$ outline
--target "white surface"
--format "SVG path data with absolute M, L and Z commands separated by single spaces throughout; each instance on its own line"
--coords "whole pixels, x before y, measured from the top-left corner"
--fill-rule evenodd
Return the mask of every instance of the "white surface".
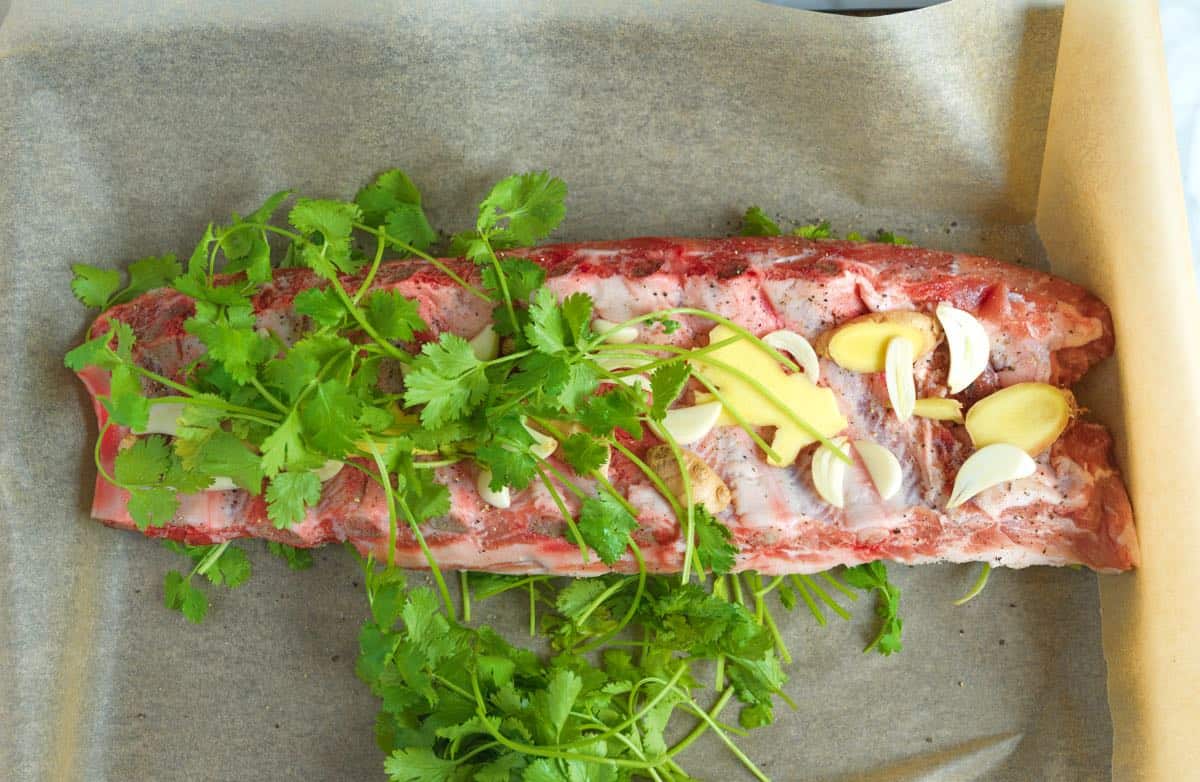
M 1173 110 L 1189 216 L 1194 263 L 1200 276 L 1200 47 L 1196 44 L 1200 36 L 1200 0 L 1161 0 L 1160 8 Z

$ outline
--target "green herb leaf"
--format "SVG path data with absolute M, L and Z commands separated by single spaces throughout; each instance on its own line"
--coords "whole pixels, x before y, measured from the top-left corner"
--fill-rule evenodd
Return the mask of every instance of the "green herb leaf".
M 103 269 L 84 264 L 74 264 L 71 268 L 74 275 L 71 285 L 72 291 L 78 300 L 86 306 L 97 308 L 105 308 L 109 305 L 110 300 L 119 289 L 121 277 L 119 272 L 115 270 Z
M 529 309 L 530 322 L 525 327 L 525 333 L 530 344 L 543 353 L 554 354 L 566 350 L 567 325 L 564 320 L 562 311 L 552 291 L 545 286 L 535 290 Z
M 269 552 L 285 561 L 290 569 L 298 571 L 307 570 L 313 566 L 314 560 L 311 550 L 299 548 L 269 540 L 267 546 Z
M 208 601 L 203 591 L 194 586 L 177 571 L 168 571 L 164 578 L 164 604 L 168 609 L 180 611 L 191 623 L 199 624 L 204 620 L 208 609 Z
M 371 326 L 384 338 L 393 340 L 408 341 L 412 339 L 415 332 L 425 331 L 429 328 L 420 316 L 417 302 L 404 296 L 397 291 L 387 290 L 379 290 L 372 293 L 366 300 L 366 317 Z
M 475 356 L 470 344 L 461 337 L 444 331 L 436 342 L 426 343 L 405 379 L 405 403 L 409 406 L 425 405 L 420 414 L 421 422 L 427 427 L 438 427 L 446 423 L 466 416 L 482 400 L 488 389 L 488 379 L 482 371 L 482 364 Z
M 808 239 L 824 239 L 832 237 L 831 227 L 829 221 L 822 221 L 818 223 L 803 225 L 794 229 L 792 233 L 796 236 Z
M 763 210 L 756 206 L 751 206 L 744 215 L 740 232 L 742 236 L 777 236 L 781 234 L 781 230 L 777 224 L 767 216 Z
M 495 234 L 503 243 L 517 245 L 530 245 L 547 236 L 561 221 L 565 214 L 565 198 L 568 192 L 565 183 L 545 172 L 534 172 L 509 177 L 496 184 L 481 204 L 476 228 L 482 234 Z
M 321 499 L 321 482 L 314 472 L 281 472 L 271 479 L 266 493 L 267 505 L 267 514 L 275 527 L 283 529 L 303 521 L 307 508 L 315 505 Z
M 585 499 L 582 504 L 578 526 L 584 540 L 597 554 L 605 564 L 611 565 L 623 556 L 630 542 L 630 534 L 638 525 L 637 521 L 624 507 L 608 494 L 601 494 Z
M 560 452 L 563 459 L 580 475 L 586 475 L 595 470 L 600 468 L 609 457 L 609 448 L 604 441 L 584 433 L 579 432 L 571 435 L 562 442 Z
M 322 288 L 311 288 L 298 293 L 293 301 L 293 307 L 298 314 L 305 315 L 313 319 L 319 326 L 330 327 L 337 325 L 347 315 L 347 311 L 333 286 Z
M 889 581 L 886 564 L 881 561 L 875 561 L 861 565 L 847 568 L 842 572 L 841 577 L 848 584 L 863 591 L 874 591 L 877 597 L 876 612 L 881 621 L 880 631 L 873 641 L 865 648 L 864 652 L 876 649 L 883 655 L 889 655 L 902 649 L 901 638 L 903 627 L 903 621 L 899 615 L 900 590 Z
M 693 510 L 693 518 L 697 542 L 696 551 L 702 566 L 711 569 L 714 573 L 721 574 L 727 573 L 735 566 L 738 549 L 732 542 L 732 534 L 728 527 L 717 519 L 702 505 L 694 505 Z
M 658 422 L 664 418 L 668 408 L 680 394 L 690 376 L 690 367 L 682 361 L 677 363 L 665 364 L 651 373 L 651 383 L 652 403 L 650 411 L 650 417 Z

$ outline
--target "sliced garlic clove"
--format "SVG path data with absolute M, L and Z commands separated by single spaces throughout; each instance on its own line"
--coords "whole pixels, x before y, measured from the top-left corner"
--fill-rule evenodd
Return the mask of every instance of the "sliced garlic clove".
M 177 432 L 178 420 L 184 413 L 184 403 L 160 403 L 150 405 L 147 426 L 143 429 L 135 430 L 135 434 L 160 434 L 174 436 Z
M 667 411 L 662 423 L 665 430 L 672 435 L 679 444 L 686 445 L 699 441 L 712 430 L 722 413 L 722 406 L 720 402 L 707 402 L 707 403 L 671 409 Z
M 934 420 L 942 420 L 962 424 L 964 420 L 961 402 L 951 398 L 932 397 L 915 400 L 913 414 L 918 417 Z
M 881 499 L 886 500 L 890 499 L 900 490 L 903 480 L 903 471 L 897 458 L 889 449 L 877 443 L 859 440 L 854 442 L 854 448 L 858 453 Z
M 522 425 L 534 440 L 533 446 L 531 446 L 530 451 L 534 456 L 540 459 L 548 459 L 556 450 L 559 444 L 556 439 L 533 428 L 523 421 Z
M 807 339 L 798 333 L 790 330 L 779 330 L 768 334 L 763 337 L 763 342 L 777 350 L 788 353 L 794 358 L 806 377 L 815 384 L 819 381 L 820 371 L 818 358 L 814 349 Z
M 957 473 L 951 495 L 946 507 L 951 509 L 961 505 L 985 490 L 1003 483 L 1028 477 L 1036 471 L 1036 462 L 1021 448 L 1004 443 L 997 443 L 983 447 L 971 455 L 963 464 Z
M 489 485 L 492 479 L 492 471 L 481 468 L 476 484 L 480 498 L 486 503 L 494 507 L 501 509 L 509 508 L 511 504 L 511 493 L 507 485 L 498 491 L 493 491 Z
M 811 468 L 812 480 L 819 496 L 827 503 L 840 509 L 844 507 L 844 483 L 847 464 L 839 458 L 834 450 L 822 445 L 814 454 Z M 839 449 L 845 451 L 846 439 L 838 436 L 830 441 Z
M 338 474 L 344 466 L 344 462 L 337 460 L 328 460 L 314 472 L 322 483 L 330 480 Z
M 493 325 L 489 323 L 474 337 L 468 342 L 476 358 L 481 361 L 489 361 L 495 359 L 499 352 L 499 337 L 495 330 Z
M 885 380 L 890 403 L 900 421 L 906 421 L 912 416 L 916 399 L 915 384 L 913 370 L 913 351 L 912 344 L 906 337 L 900 336 L 891 339 L 887 344 L 885 359 Z
M 655 359 L 644 355 L 634 356 L 617 356 L 603 355 L 595 358 L 595 362 L 603 369 L 613 372 L 626 369 L 635 369 L 651 362 Z
M 950 354 L 950 364 L 947 382 L 951 393 L 957 393 L 968 386 L 983 373 L 988 366 L 990 355 L 990 342 L 987 333 L 980 322 L 972 315 L 942 302 L 936 309 L 936 314 L 945 334 Z
M 626 326 L 618 328 L 619 324 L 600 318 L 594 318 L 592 322 L 592 331 L 601 336 L 604 342 L 615 344 L 626 344 L 634 342 L 638 338 L 639 332 L 636 326 Z

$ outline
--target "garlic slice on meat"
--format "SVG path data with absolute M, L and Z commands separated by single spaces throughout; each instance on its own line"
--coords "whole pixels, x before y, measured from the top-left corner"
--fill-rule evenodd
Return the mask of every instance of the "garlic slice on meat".
M 957 473 L 951 495 L 946 507 L 952 509 L 961 505 L 985 490 L 1003 483 L 1028 477 L 1036 471 L 1036 462 L 1022 448 L 1004 443 L 996 443 L 984 447 L 972 454 L 963 464 Z
M 840 509 L 844 507 L 844 483 L 847 464 L 839 458 L 834 450 L 822 444 L 813 455 L 811 469 L 812 479 L 817 492 L 822 499 L 829 504 Z M 846 438 L 838 437 L 831 440 L 832 444 L 844 452 L 847 444 Z
M 489 485 L 492 479 L 492 471 L 485 469 L 481 469 L 476 482 L 477 490 L 481 499 L 487 504 L 500 509 L 505 509 L 511 506 L 511 493 L 507 485 L 498 491 L 492 490 Z
M 534 444 L 530 447 L 530 452 L 539 459 L 547 459 L 555 452 L 559 444 L 557 440 L 553 437 L 543 433 L 531 427 L 528 423 L 523 421 L 522 425 L 534 440 Z
M 150 404 L 146 428 L 135 430 L 135 434 L 160 434 L 174 436 L 177 432 L 178 420 L 184 413 L 184 403 L 171 403 Z
M 900 336 L 891 338 L 887 344 L 885 360 L 885 380 L 890 403 L 900 421 L 906 421 L 912 416 L 916 398 L 913 368 L 913 345 L 906 337 Z
M 600 318 L 594 318 L 591 325 L 593 332 L 603 337 L 603 341 L 612 344 L 626 344 L 634 342 L 638 338 L 639 332 L 636 326 L 626 326 L 618 328 L 619 324 Z
M 328 460 L 314 472 L 322 483 L 330 480 L 338 474 L 344 466 L 344 462 L 337 460 Z
M 496 358 L 499 352 L 499 337 L 494 328 L 493 324 L 489 323 L 473 338 L 469 342 L 472 352 L 479 361 L 489 361 Z
M 859 440 L 854 442 L 854 448 L 858 453 L 881 499 L 886 500 L 890 499 L 900 490 L 903 480 L 903 472 L 898 459 L 889 449 L 875 442 Z
M 684 407 L 675 408 L 667 411 L 662 423 L 665 430 L 672 435 L 679 444 L 686 445 L 694 443 L 704 438 L 712 429 L 720 417 L 723 409 L 721 403 L 716 401 Z
M 790 354 L 795 360 L 802 370 L 804 375 L 815 384 L 819 381 L 820 371 L 818 358 L 814 349 L 807 339 L 795 331 L 787 330 L 779 330 L 770 333 L 763 337 L 761 341 L 777 350 Z
M 951 393 L 957 393 L 969 386 L 987 368 L 990 357 L 990 340 L 981 323 L 973 315 L 941 302 L 936 309 L 936 315 L 943 329 L 950 352 L 950 363 L 947 381 Z

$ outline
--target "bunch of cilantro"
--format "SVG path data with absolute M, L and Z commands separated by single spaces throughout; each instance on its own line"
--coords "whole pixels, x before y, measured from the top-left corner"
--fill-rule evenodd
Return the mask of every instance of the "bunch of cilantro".
M 661 424 L 668 409 L 712 350 L 609 344 L 593 327 L 593 300 L 581 292 L 558 301 L 541 266 L 510 251 L 543 240 L 565 216 L 566 185 L 541 171 L 499 181 L 480 205 L 475 227 L 452 237 L 450 250 L 474 263 L 476 273 L 462 274 L 428 252 L 438 238 L 423 210 L 419 191 L 403 172 L 391 169 L 347 201 L 297 197 L 281 226 L 274 218 L 292 194 L 278 192 L 252 213 L 209 226 L 184 265 L 170 254 L 132 263 L 126 283 L 116 271 L 76 264 L 72 290 L 83 303 L 104 310 L 165 286 L 187 297 L 194 312 L 183 325 L 200 350 L 180 371 L 164 375 L 118 312 L 100 317 L 65 363 L 76 372 L 92 366 L 107 372 L 109 389 L 99 397 L 109 416 L 96 447 L 96 465 L 106 480 L 130 492 L 129 513 L 140 530 L 166 525 L 179 510 L 179 496 L 225 481 L 265 498 L 268 518 L 281 530 L 300 523 L 321 497 L 321 475 L 331 465 L 362 471 L 384 490 L 389 513 L 389 556 L 384 563 L 364 562 L 371 615 L 362 632 L 358 673 L 384 701 L 376 729 L 392 780 L 582 780 L 686 778 L 674 755 L 711 730 L 761 779 L 762 773 L 737 748 L 718 715 L 732 697 L 742 702 L 741 728 L 768 725 L 785 679 L 779 662 L 791 660 L 766 601 L 772 591 L 789 610 L 800 597 L 823 624 L 822 604 L 847 619 L 849 615 L 813 577 L 763 580 L 754 574 L 730 575 L 737 553 L 729 530 L 690 495 L 679 498 L 616 437 L 619 430 L 638 440 L 648 432 L 669 444 L 684 477 L 683 451 Z M 638 575 L 567 581 L 538 576 L 519 579 L 461 574 L 461 617 L 421 527 L 449 510 L 449 491 L 435 479 L 437 467 L 468 459 L 491 475 L 491 489 L 521 490 L 537 480 L 548 490 L 583 561 L 634 558 Z M 434 266 L 493 309 L 493 326 L 505 347 L 495 358 L 479 358 L 465 338 L 445 332 L 432 338 L 415 301 L 374 283 L 385 256 L 419 259 Z M 661 490 L 681 524 L 686 543 L 682 579 L 648 577 L 635 537 L 637 511 L 609 482 L 602 468 L 616 451 L 631 461 Z M 208 546 L 170 545 L 194 564 L 186 575 L 172 570 L 164 580 L 165 603 L 198 623 L 209 606 L 194 577 L 235 588 L 251 575 L 245 552 L 227 542 Z M 545 660 L 470 622 L 471 595 L 481 598 L 518 588 L 529 591 L 530 628 L 548 638 L 555 653 Z M 319 282 L 294 296 L 295 331 L 276 334 L 255 316 L 254 296 L 296 267 L 309 269 Z M 887 654 L 899 649 L 898 593 L 880 564 L 846 570 L 848 584 L 878 592 L 883 629 L 870 647 Z M 408 587 L 391 560 L 402 526 L 424 551 L 439 593 Z M 141 434 L 120 449 L 109 471 L 99 445 L 114 424 L 145 433 L 159 404 L 180 410 L 169 435 Z M 755 343 L 753 335 L 712 313 L 679 308 L 634 318 L 618 327 L 643 323 L 671 332 L 681 314 L 722 322 Z M 698 721 L 686 738 L 668 747 L 663 729 L 680 712 Z M 715 663 L 715 699 L 703 708 L 696 664 Z M 532 425 L 559 441 L 556 460 L 537 455 Z M 306 552 L 270 544 L 296 570 L 312 564 Z M 750 210 L 747 231 L 779 233 L 765 215 Z M 648 373 L 650 396 L 627 377 Z M 825 585 L 854 597 L 840 581 L 824 573 Z

